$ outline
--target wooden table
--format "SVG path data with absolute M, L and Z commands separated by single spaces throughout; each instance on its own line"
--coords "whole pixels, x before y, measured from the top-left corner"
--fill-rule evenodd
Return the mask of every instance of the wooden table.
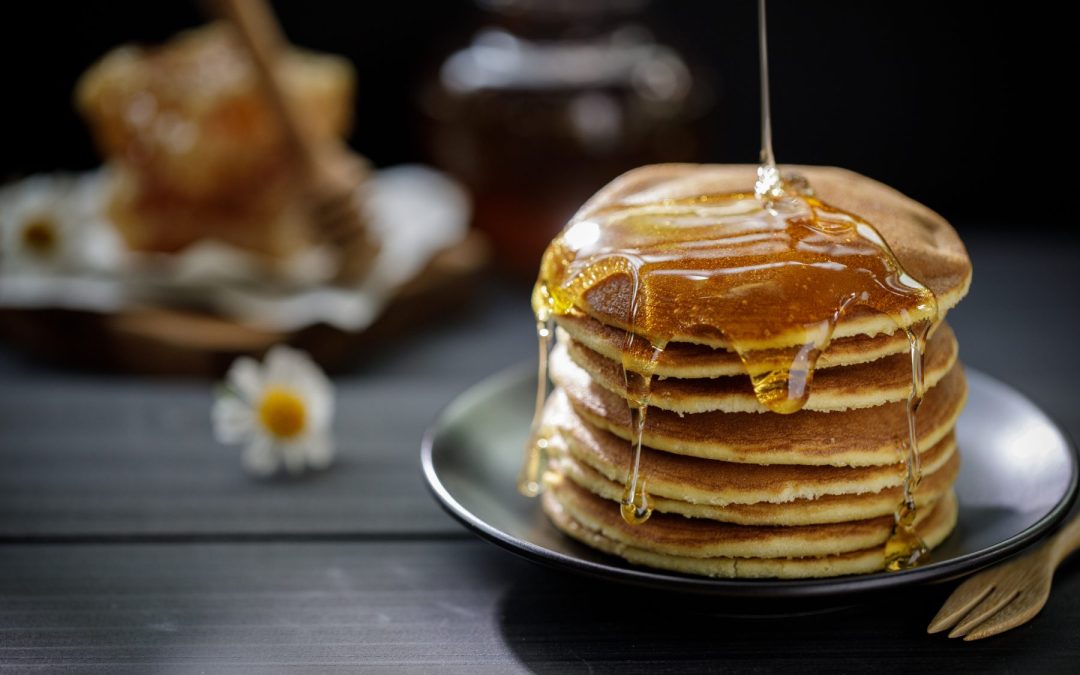
M 723 600 L 705 601 L 632 590 L 539 568 L 477 539 L 441 512 L 422 484 L 417 451 L 424 427 L 457 392 L 490 373 L 532 357 L 535 350 L 525 288 L 504 288 L 490 281 L 475 311 L 369 357 L 365 366 L 339 381 L 338 462 L 332 471 L 293 482 L 252 480 L 240 468 L 238 451 L 213 442 L 209 423 L 210 387 L 203 381 L 122 378 L 58 371 L 0 351 L 0 664 L 23 670 L 129 672 L 315 672 L 395 669 L 445 672 L 574 672 L 801 671 L 1074 671 L 1080 661 L 1080 560 L 1064 566 L 1047 609 L 1033 623 L 999 637 L 970 645 L 925 634 L 925 626 L 951 587 L 918 588 L 829 613 L 778 618 L 731 617 Z M 966 361 L 1022 389 L 1080 438 L 1076 240 L 1011 243 L 970 229 L 964 232 L 976 266 L 974 290 L 952 319 Z

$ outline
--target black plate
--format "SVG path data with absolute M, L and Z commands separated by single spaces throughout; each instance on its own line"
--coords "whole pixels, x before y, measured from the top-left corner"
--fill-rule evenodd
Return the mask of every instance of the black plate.
M 932 562 L 911 570 L 811 580 L 735 580 L 698 577 L 640 567 L 586 547 L 561 534 L 546 519 L 537 500 L 521 497 L 515 486 L 533 406 L 535 370 L 518 368 L 491 377 L 461 394 L 445 409 L 423 440 L 422 463 L 427 483 L 442 507 L 480 536 L 533 561 L 611 580 L 676 591 L 742 598 L 804 598 L 833 596 L 956 578 L 980 569 L 1029 545 L 1065 516 L 1077 490 L 1077 456 L 1065 434 L 1034 404 L 1010 387 L 982 373 L 967 368 L 970 398 L 956 430 L 964 464 L 956 488 L 961 506 L 957 528 L 933 554 Z

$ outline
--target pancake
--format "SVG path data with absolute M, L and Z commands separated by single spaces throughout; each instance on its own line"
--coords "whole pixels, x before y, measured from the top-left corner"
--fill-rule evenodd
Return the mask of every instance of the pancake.
M 522 490 L 544 483 L 543 508 L 559 529 L 593 547 L 654 567 L 715 576 L 800 578 L 883 570 L 887 541 L 900 567 L 920 563 L 921 539 L 934 548 L 953 530 L 958 508 L 952 488 L 961 466 L 953 429 L 968 394 L 955 336 L 942 319 L 968 291 L 972 268 L 962 242 L 945 219 L 889 187 L 845 170 L 823 167 L 790 167 L 798 176 L 763 197 L 752 192 L 759 167 L 670 164 L 643 167 L 618 177 L 585 204 L 546 251 L 532 299 L 537 320 L 557 322 L 557 344 L 543 364 L 556 386 L 546 406 L 539 410 Z M 933 325 L 921 360 L 909 345 Z M 910 420 L 909 401 L 917 379 L 921 398 L 917 416 Z M 918 482 L 909 449 L 909 428 L 920 456 Z M 542 349 L 551 336 L 540 330 Z M 634 408 L 647 395 L 648 409 Z M 536 467 L 547 468 L 541 482 Z
M 725 506 L 734 504 L 751 505 L 761 503 L 781 504 L 795 502 L 801 507 L 811 500 L 824 504 L 819 498 L 831 495 L 877 494 L 894 495 L 902 487 L 904 466 L 899 449 L 894 449 L 893 462 L 887 466 L 849 467 L 799 465 L 764 465 L 724 462 L 677 455 L 642 447 L 640 470 L 647 478 L 649 496 L 667 498 L 691 504 Z M 605 478 L 621 485 L 625 483 L 632 458 L 630 443 L 584 421 L 572 408 L 561 390 L 556 390 L 550 398 L 541 424 L 554 432 L 552 440 L 560 442 L 567 454 Z M 921 463 L 924 476 L 934 475 L 951 461 L 955 453 L 955 436 L 951 432 L 937 444 L 921 452 Z M 891 513 L 899 499 L 893 499 L 887 511 L 873 514 Z
M 758 464 L 857 466 L 890 465 L 896 463 L 898 447 L 907 430 L 906 400 L 874 407 L 837 412 L 800 411 L 789 415 L 712 412 L 684 415 L 658 408 L 650 408 L 647 413 L 642 437 L 644 445 L 658 450 L 709 459 Z M 632 437 L 630 412 L 624 399 L 592 381 L 588 374 L 563 353 L 552 353 L 550 365 L 551 378 L 565 393 L 578 414 L 591 424 L 629 441 Z M 917 415 L 919 446 L 925 451 L 940 442 L 953 428 L 966 400 L 966 382 L 960 365 L 956 364 L 926 395 Z
M 875 407 L 885 403 L 906 400 L 910 394 L 912 383 L 911 359 L 908 353 L 885 357 L 877 361 L 817 372 L 814 376 L 809 397 L 802 409 L 816 411 L 841 411 L 850 409 Z M 740 375 L 707 379 L 654 378 L 651 382 L 649 404 L 654 407 L 681 413 L 698 413 L 718 410 L 735 413 L 769 411 L 757 400 L 749 377 L 744 373 Z M 610 359 L 573 340 L 565 332 L 559 331 L 559 342 L 552 355 L 552 360 L 564 358 L 563 351 L 580 367 L 588 372 L 594 382 L 626 399 L 627 380 L 621 363 Z M 927 342 L 923 366 L 925 387 L 930 388 L 937 384 L 956 363 L 958 346 L 953 332 L 946 324 Z
M 620 542 L 605 535 L 598 528 L 590 527 L 576 520 L 558 501 L 555 494 L 549 492 L 543 496 L 543 508 L 556 527 L 571 537 L 598 550 L 624 558 L 630 562 L 656 568 L 697 575 L 728 578 L 809 578 L 871 573 L 882 570 L 885 563 L 883 546 L 874 546 L 860 550 L 817 557 L 774 558 L 695 557 L 664 554 Z M 958 512 L 955 494 L 950 491 L 930 511 L 917 528 L 919 535 L 929 548 L 934 549 L 945 539 L 955 526 Z
M 616 542 L 660 554 L 697 558 L 729 557 L 742 558 L 797 558 L 830 555 L 874 547 L 883 547 L 893 529 L 894 519 L 891 515 L 863 520 L 796 526 L 747 526 L 656 512 L 644 523 L 632 525 L 624 521 L 616 504 L 590 492 L 573 481 L 559 477 L 546 484 L 546 493 L 552 496 L 574 520 Z M 916 525 L 931 514 L 931 509 L 920 509 L 917 514 Z
M 828 167 L 790 166 L 791 170 L 806 177 L 819 199 L 873 223 L 905 270 L 936 295 L 939 316 L 956 305 L 966 293 L 971 280 L 971 265 L 961 240 L 946 220 L 923 205 L 876 181 L 849 171 Z M 744 192 L 754 187 L 757 166 L 665 164 L 641 167 L 622 175 L 597 193 L 578 212 L 570 222 L 582 222 L 618 210 L 632 217 L 636 208 L 643 214 L 668 200 L 695 199 L 708 194 Z M 582 296 L 579 309 L 601 323 L 626 330 L 636 330 L 628 322 L 629 317 L 662 313 L 664 306 L 679 299 L 656 296 L 637 298 L 632 277 L 616 268 L 608 276 L 596 280 Z M 833 338 L 886 334 L 911 325 L 919 317 L 905 312 L 893 318 L 856 304 L 845 311 L 834 329 Z M 727 348 L 729 343 L 718 328 L 701 323 L 684 326 L 678 334 L 652 335 L 638 328 L 638 332 L 653 343 L 686 342 Z M 756 349 L 782 348 L 806 343 L 805 331 L 800 328 L 761 337 L 750 346 Z M 632 303 L 639 301 L 644 304 L 631 310 Z
M 558 326 L 577 342 L 609 359 L 625 363 L 628 369 L 638 373 L 647 372 L 651 367 L 656 376 L 690 379 L 745 375 L 746 371 L 744 364 L 736 353 L 702 344 L 670 342 L 652 363 L 652 347 L 643 336 L 635 336 L 630 349 L 626 349 L 626 330 L 605 325 L 588 316 L 567 314 L 554 317 Z M 909 341 L 903 331 L 895 331 L 891 334 L 881 334 L 873 337 L 855 336 L 832 341 L 817 361 L 816 370 L 868 362 L 909 351 Z
M 696 503 L 661 496 L 651 473 L 645 472 L 648 479 L 649 503 L 655 511 L 742 525 L 796 526 L 861 520 L 893 515 L 903 499 L 903 487 L 895 487 L 868 493 L 827 495 L 814 499 L 801 499 L 780 503 L 764 503 L 719 505 Z M 572 456 L 564 455 L 552 460 L 552 468 L 594 494 L 617 504 L 624 494 L 624 481 L 615 482 Z M 931 473 L 926 472 L 914 494 L 917 508 L 924 508 L 933 504 L 950 489 L 958 474 L 960 466 L 960 455 L 954 451 L 939 469 Z
M 736 353 L 702 344 L 672 342 L 653 360 L 653 349 L 644 336 L 635 336 L 628 350 L 625 330 L 605 325 L 590 317 L 583 315 L 564 314 L 554 317 L 559 328 L 563 330 L 575 341 L 609 359 L 625 363 L 629 370 L 640 373 L 649 372 L 650 367 L 655 376 L 694 379 L 746 375 L 745 365 Z M 815 370 L 865 363 L 898 354 L 909 354 L 910 344 L 905 332 L 895 331 L 890 334 L 881 334 L 874 336 L 855 336 L 833 340 L 817 361 Z M 753 354 L 756 359 L 766 358 L 769 354 Z M 947 325 L 941 322 L 938 327 Z

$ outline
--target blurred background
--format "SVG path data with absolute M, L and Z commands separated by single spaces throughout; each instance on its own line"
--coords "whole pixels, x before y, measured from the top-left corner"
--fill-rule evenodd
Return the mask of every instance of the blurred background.
M 218 10 L 212 1 L 19 3 L 7 7 L 0 47 L 8 96 L 0 110 L 7 132 L 0 160 L 0 184 L 42 172 L 91 170 L 107 155 L 127 172 L 100 190 L 138 226 L 118 224 L 130 252 L 157 255 L 112 272 L 125 295 L 108 307 L 68 307 L 106 320 L 69 326 L 70 314 L 0 309 L 0 329 L 35 349 L 52 341 L 66 354 L 72 349 L 62 336 L 78 331 L 94 355 L 108 342 L 114 355 L 142 354 L 134 370 L 218 371 L 235 354 L 260 352 L 277 341 L 299 344 L 329 366 L 359 348 L 341 334 L 401 335 L 414 325 L 407 311 L 381 328 L 381 316 L 413 297 L 413 315 L 444 315 L 454 303 L 469 302 L 468 284 L 488 268 L 524 295 L 543 247 L 583 200 L 616 175 L 639 164 L 664 161 L 755 162 L 759 147 L 756 3 L 752 0 L 427 0 L 350 3 L 313 0 L 272 1 L 289 41 L 307 50 L 344 56 L 355 70 L 335 87 L 325 137 L 340 135 L 387 180 L 370 182 L 386 216 L 378 254 L 391 261 L 359 266 L 409 269 L 390 280 L 376 275 L 346 314 L 317 310 L 344 302 L 342 295 L 308 299 L 306 288 L 336 283 L 316 262 L 281 253 L 300 250 L 279 222 L 261 233 L 263 213 L 287 212 L 292 203 L 257 175 L 252 194 L 219 188 L 251 222 L 225 237 L 235 250 L 277 265 L 273 275 L 196 279 L 205 272 L 235 267 L 202 251 L 194 262 L 179 254 L 227 226 L 205 222 L 197 196 L 189 213 L 168 201 L 140 202 L 139 181 L 159 180 L 168 190 L 207 190 L 204 168 L 230 170 L 230 152 L 219 148 L 185 166 L 133 159 L 139 147 L 102 143 L 110 113 L 106 94 L 97 113 L 76 112 L 73 93 L 81 75 L 106 53 L 122 44 L 159 45 Z M 1063 140 L 1065 106 L 1053 104 L 1055 74 L 1068 62 L 1066 26 L 1041 13 L 993 3 L 916 1 L 879 3 L 771 1 L 769 21 L 775 147 L 779 162 L 839 165 L 888 183 L 943 214 L 965 235 L 1018 229 L 1071 232 L 1070 224 L 1032 209 L 1032 200 L 1010 197 L 1052 177 Z M 442 173 L 400 177 L 382 169 L 406 163 L 428 165 Z M 247 158 L 254 167 L 279 158 L 269 141 Z M 250 124 L 236 150 L 263 143 L 263 134 Z M 175 348 L 215 357 L 204 364 L 175 359 Z M 451 229 L 455 219 L 484 233 L 471 239 Z M 402 233 L 399 224 L 425 220 L 430 228 Z M 12 307 L 11 296 L 0 287 L 0 305 Z M 282 186 L 300 180 L 283 169 Z M 19 235 L 33 245 L 31 228 Z
M 1048 106 L 1047 76 L 1067 61 L 1063 27 L 1046 12 L 998 3 L 910 1 L 886 2 L 772 0 L 770 10 L 775 143 L 780 161 L 842 165 L 893 185 L 960 224 L 1013 225 L 1026 219 L 1024 204 L 991 198 L 987 183 L 1023 184 L 1039 173 L 1035 165 L 1053 156 L 1061 131 L 1058 106 Z M 36 171 L 87 168 L 100 162 L 85 127 L 72 108 L 72 89 L 80 73 L 109 49 L 125 42 L 157 43 L 204 20 L 197 3 L 172 0 L 151 3 L 121 0 L 97 3 L 16 2 L 6 7 L 1 51 L 8 102 L 0 109 L 7 131 L 0 161 L 0 177 L 9 178 Z M 434 161 L 423 131 L 422 86 L 452 52 L 466 46 L 476 30 L 499 21 L 473 0 L 424 0 L 350 3 L 325 0 L 275 0 L 274 4 L 291 40 L 299 45 L 348 57 L 357 68 L 358 98 L 351 145 L 379 166 L 409 161 Z M 720 162 L 754 162 L 758 147 L 755 3 L 751 0 L 682 0 L 615 4 L 642 5 L 641 12 L 627 11 L 630 21 L 649 27 L 658 41 L 677 50 L 716 97 L 704 123 L 700 158 Z

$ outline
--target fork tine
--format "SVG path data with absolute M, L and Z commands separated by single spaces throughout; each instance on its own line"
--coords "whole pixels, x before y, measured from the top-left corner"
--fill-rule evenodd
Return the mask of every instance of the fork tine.
M 1005 606 L 992 616 L 979 625 L 971 632 L 964 636 L 964 641 L 970 641 L 992 636 L 1011 629 L 1029 621 L 1039 613 L 1045 604 L 1048 596 L 1042 596 L 1020 593 Z
M 967 614 L 969 610 L 986 597 L 994 588 L 994 580 L 979 574 L 967 580 L 955 589 L 927 627 L 927 633 L 937 633 L 952 628 Z
M 962 637 L 1003 607 L 1019 594 L 1019 590 L 1013 587 L 996 588 L 968 613 L 960 623 L 949 634 L 949 638 Z

